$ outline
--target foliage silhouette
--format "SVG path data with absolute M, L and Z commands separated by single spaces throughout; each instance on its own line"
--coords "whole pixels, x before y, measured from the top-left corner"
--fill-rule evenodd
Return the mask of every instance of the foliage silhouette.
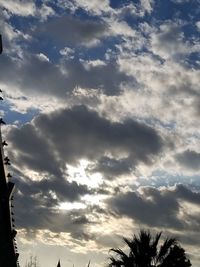
M 34 257 L 31 255 L 29 259 L 26 263 L 25 267 L 39 267 L 39 264 L 36 256 Z
M 129 249 L 129 253 L 127 254 L 122 250 L 118 248 L 116 249 L 114 248 L 110 250 L 115 253 L 115 257 L 113 256 L 109 257 L 110 261 L 108 267 L 190 267 L 191 265 L 190 260 L 186 257 L 184 249 L 180 246 L 175 238 L 169 238 L 165 239 L 162 245 L 160 247 L 159 244 L 160 238 L 162 233 L 157 233 L 154 238 L 149 231 L 141 230 L 138 236 L 134 235 L 132 239 L 123 238 L 125 243 Z

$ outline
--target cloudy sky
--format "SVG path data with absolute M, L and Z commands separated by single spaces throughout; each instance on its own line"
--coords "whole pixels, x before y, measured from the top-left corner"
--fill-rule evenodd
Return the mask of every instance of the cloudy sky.
M 130 236 L 141 228 L 163 231 L 163 235 L 176 236 L 189 255 L 194 267 L 199 266 L 200 256 L 200 128 L 199 124 L 200 110 L 200 0 L 50 0 L 0 0 L 0 31 L 3 37 L 4 51 L 0 58 L 0 87 L 3 91 L 4 101 L 1 106 L 1 115 L 7 123 L 3 130 L 3 136 L 9 144 L 5 152 L 10 157 L 12 164 L 11 171 L 17 188 L 15 192 L 15 215 L 21 266 L 23 267 L 30 254 L 37 255 L 41 266 L 55 267 L 59 258 L 63 266 L 83 267 L 91 260 L 92 267 L 104 266 L 108 262 L 109 248 L 122 245 L 121 236 Z

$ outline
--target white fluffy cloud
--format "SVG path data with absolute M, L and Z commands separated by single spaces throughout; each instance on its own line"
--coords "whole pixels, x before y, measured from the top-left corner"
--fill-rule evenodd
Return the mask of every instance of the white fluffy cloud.
M 32 1 L 22 0 L 23 1 L 17 0 L 6 0 L 8 1 L 1 0 L 0 2 L 0 6 L 1 6 L 13 14 L 26 17 L 27 16 L 31 16 L 35 15 L 36 10 L 36 6 L 35 5 Z
M 92 0 L 94 1 L 86 0 L 74 0 L 74 5 L 75 3 L 76 8 L 80 8 L 80 7 L 87 11 L 91 12 L 93 14 L 100 15 L 105 12 L 105 13 L 110 11 L 112 10 L 109 4 L 109 1 L 107 0 Z
M 154 0 L 141 0 L 141 4 L 142 8 L 144 11 L 144 12 L 151 13 L 151 12 L 153 9 Z

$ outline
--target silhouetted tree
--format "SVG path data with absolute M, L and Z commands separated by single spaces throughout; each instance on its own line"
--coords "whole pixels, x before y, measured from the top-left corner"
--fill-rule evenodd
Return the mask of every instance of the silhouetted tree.
M 123 238 L 126 245 L 128 245 L 129 251 L 127 255 L 122 249 L 116 248 L 110 249 L 115 253 L 115 257 L 111 255 L 110 260 L 109 267 L 190 267 L 191 265 L 190 260 L 186 257 L 184 249 L 180 247 L 180 246 L 175 238 L 168 238 L 164 240 L 163 244 L 159 247 L 159 241 L 162 233 L 161 232 L 152 237 L 151 233 L 148 231 L 141 230 L 138 236 L 134 235 L 132 239 Z
M 36 256 L 34 257 L 31 255 L 29 259 L 26 263 L 25 267 L 39 267 L 39 264 Z

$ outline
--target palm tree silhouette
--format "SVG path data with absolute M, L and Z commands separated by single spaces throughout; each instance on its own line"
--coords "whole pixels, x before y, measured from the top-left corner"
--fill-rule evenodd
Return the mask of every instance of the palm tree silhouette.
M 162 233 L 161 232 L 155 235 L 154 239 L 149 231 L 141 230 L 138 236 L 134 235 L 132 239 L 123 238 L 126 245 L 128 245 L 129 253 L 127 254 L 122 250 L 118 248 L 116 249 L 114 248 L 110 250 L 115 253 L 115 257 L 111 255 L 110 260 L 109 267 L 190 267 L 191 265 L 190 260 L 186 257 L 184 249 L 180 247 L 180 246 L 175 238 L 169 238 L 165 239 L 162 245 L 158 246 L 160 238 Z

